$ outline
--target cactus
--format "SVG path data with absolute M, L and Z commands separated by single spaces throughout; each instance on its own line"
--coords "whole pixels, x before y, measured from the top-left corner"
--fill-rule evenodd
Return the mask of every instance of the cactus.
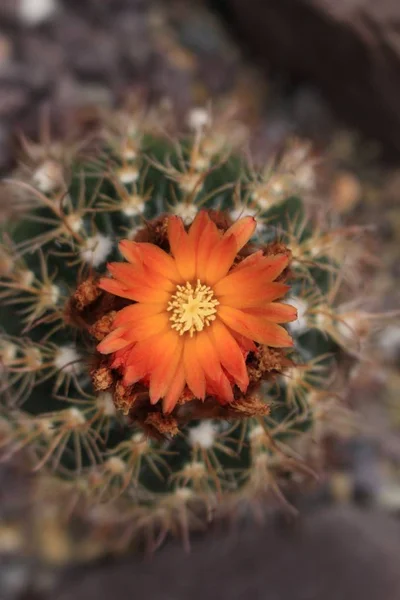
M 188 543 L 188 531 L 204 526 L 219 507 L 260 506 L 273 496 L 290 508 L 285 495 L 293 482 L 313 476 L 310 449 L 340 389 L 331 386 L 337 372 L 340 346 L 357 358 L 357 331 L 367 319 L 337 303 L 342 283 L 349 279 L 351 231 L 329 229 L 329 219 L 319 220 L 308 197 L 314 182 L 314 160 L 307 146 L 294 141 L 281 156 L 258 168 L 240 153 L 244 127 L 216 118 L 202 108 L 191 111 L 186 133 L 174 140 L 162 130 L 156 113 L 122 112 L 106 116 L 100 134 L 86 144 L 42 146 L 24 142 L 25 157 L 7 185 L 14 202 L 24 206 L 3 232 L 0 254 L 2 315 L 0 346 L 2 386 L 1 445 L 4 460 L 21 451 L 40 479 L 46 494 L 83 512 L 92 532 L 105 529 L 108 549 L 145 541 L 153 549 L 170 534 L 180 535 Z

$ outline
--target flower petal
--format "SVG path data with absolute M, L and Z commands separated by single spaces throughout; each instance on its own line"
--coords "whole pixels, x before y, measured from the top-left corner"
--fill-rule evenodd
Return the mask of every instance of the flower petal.
M 128 240 L 121 240 L 118 245 L 120 251 L 123 257 L 132 264 L 136 266 L 139 266 L 143 264 L 142 258 L 142 254 L 140 251 L 138 243 Z
M 196 351 L 197 357 L 206 375 L 206 379 L 211 381 L 213 389 L 216 390 L 219 399 L 225 402 L 233 402 L 233 392 L 232 387 L 222 369 L 217 351 L 207 331 L 206 330 L 196 335 Z
M 136 267 L 128 263 L 108 263 L 107 267 L 112 276 L 129 288 L 138 285 L 142 285 L 164 290 L 171 291 L 175 288 L 175 284 L 166 277 L 158 273 Z
M 244 268 L 253 267 L 257 266 L 261 264 L 264 257 L 262 249 L 253 253 L 245 258 L 235 266 L 231 273 L 236 272 Z
M 225 325 L 230 333 L 234 338 L 238 344 L 240 349 L 246 352 L 254 352 L 257 348 L 254 342 L 253 341 L 228 327 L 225 322 Z
M 169 328 L 169 319 L 166 313 L 162 313 L 143 318 L 133 325 L 129 323 L 112 331 L 97 347 L 99 352 L 105 353 L 109 353 L 123 348 L 129 344 L 147 339 L 160 334 Z
M 158 339 L 156 351 L 157 360 L 154 368 L 150 374 L 150 401 L 154 405 L 159 399 L 165 395 L 171 384 L 177 368 L 182 356 L 183 344 L 179 335 L 170 330 Z
M 225 232 L 224 236 L 229 236 L 232 234 L 235 236 L 237 248 L 237 252 L 249 241 L 253 234 L 256 228 L 257 224 L 256 220 L 253 216 L 248 216 L 242 218 L 237 221 Z
M 97 346 L 97 351 L 103 354 L 109 354 L 115 352 L 124 348 L 132 342 L 128 341 L 123 337 L 126 332 L 126 327 L 118 327 L 109 333 Z
M 246 287 L 240 288 L 234 293 L 231 295 L 216 296 L 220 303 L 218 310 L 218 314 L 222 305 L 241 309 L 255 307 L 260 307 L 285 295 L 289 289 L 288 285 L 281 283 L 264 283 L 266 282 L 256 280 L 248 283 Z
M 127 240 L 122 240 L 119 245 L 120 251 L 128 261 L 130 256 L 134 257 L 139 256 L 140 262 L 150 269 L 150 270 L 163 275 L 172 281 L 179 282 L 181 277 L 176 267 L 174 259 L 162 249 L 155 245 L 150 243 L 140 243 Z
M 168 235 L 171 251 L 175 259 L 176 266 L 181 276 L 184 281 L 190 281 L 195 278 L 196 264 L 196 256 L 194 250 L 193 240 L 189 240 L 187 232 L 185 230 L 182 219 L 176 216 L 171 216 L 168 221 Z
M 195 396 L 200 399 L 204 399 L 206 388 L 206 382 L 203 368 L 201 366 L 196 353 L 196 337 L 191 337 L 185 336 L 183 356 L 183 362 L 185 374 L 185 378 L 188 386 Z
M 204 280 L 206 273 L 210 256 L 216 246 L 221 238 L 221 235 L 214 222 L 209 219 L 202 233 L 197 246 L 196 267 L 196 277 L 202 281 Z
M 194 242 L 194 247 L 196 251 L 201 238 L 203 234 L 205 229 L 210 221 L 208 214 L 205 210 L 200 210 L 196 215 L 189 229 L 188 235 L 189 239 Z
M 295 321 L 297 318 L 297 309 L 289 304 L 280 303 L 276 302 L 271 302 L 262 307 L 257 307 L 245 309 L 242 311 L 246 314 L 252 315 L 254 316 L 263 317 L 272 322 L 281 323 L 285 323 Z
M 209 329 L 219 358 L 223 366 L 230 374 L 238 385 L 242 392 L 246 392 L 249 382 L 248 373 L 246 367 L 244 355 L 240 349 L 238 343 L 230 333 L 225 325 L 220 320 L 216 320 Z
M 162 406 L 163 404 L 163 412 L 166 414 L 170 413 L 174 408 L 180 397 L 185 387 L 185 376 L 183 364 L 179 363 L 173 379 L 167 393 L 163 399 Z
M 127 355 L 123 381 L 126 386 L 132 385 L 147 375 L 151 368 L 151 363 L 154 357 L 154 349 L 153 344 L 149 343 L 149 339 L 145 341 L 138 342 Z
M 107 277 L 101 277 L 98 283 L 98 287 L 103 290 L 111 294 L 126 298 L 126 287 L 119 282 L 114 279 Z
M 234 399 L 233 393 L 232 386 L 225 374 L 221 370 L 221 374 L 218 380 L 212 380 L 209 378 L 207 378 L 207 394 L 210 395 L 215 396 L 218 401 L 221 405 L 225 405 L 231 403 Z
M 158 357 L 158 353 L 164 351 L 160 346 L 160 335 L 156 335 L 151 338 L 138 342 L 127 352 L 123 362 L 123 364 L 119 365 L 125 368 L 124 375 L 124 385 L 131 385 L 149 374 L 157 363 Z
M 236 239 L 234 235 L 224 236 L 217 244 L 212 251 L 210 258 L 208 262 L 204 279 L 204 282 L 209 285 L 213 285 L 227 274 L 232 264 L 237 252 L 237 248 Z
M 101 278 L 99 282 L 98 287 L 103 290 L 120 297 L 125 298 L 139 302 L 158 303 L 168 303 L 170 296 L 168 292 L 142 285 L 133 286 L 128 288 L 120 282 L 111 278 Z
M 273 347 L 289 347 L 293 346 L 293 340 L 284 328 L 263 318 L 247 314 L 240 310 L 226 306 L 219 307 L 218 315 L 223 321 L 227 325 L 232 329 L 254 341 L 263 344 Z
M 153 316 L 165 310 L 165 304 L 154 304 L 140 303 L 136 303 L 131 305 L 127 306 L 119 311 L 118 312 L 113 322 L 113 327 L 119 327 L 122 325 L 135 322 L 145 317 Z
M 151 337 L 162 333 L 169 328 L 170 323 L 169 320 L 169 316 L 164 312 L 155 315 L 151 315 L 140 320 L 132 326 L 128 323 L 129 331 L 124 335 L 125 339 L 129 339 L 130 342 L 135 342 L 145 340 Z
M 288 257 L 282 254 L 266 257 L 258 258 L 255 265 L 242 266 L 248 260 L 246 259 L 236 267 L 225 277 L 216 284 L 214 290 L 217 295 L 235 294 L 238 288 L 246 286 L 250 283 L 255 281 L 260 284 L 274 281 L 288 265 Z
M 135 346 L 135 342 L 123 349 L 116 351 L 113 355 L 113 359 L 110 365 L 110 367 L 114 369 L 125 368 L 129 357 L 132 351 Z

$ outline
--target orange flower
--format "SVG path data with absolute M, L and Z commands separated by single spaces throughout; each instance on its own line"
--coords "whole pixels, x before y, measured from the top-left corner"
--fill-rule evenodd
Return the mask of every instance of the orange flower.
M 113 329 L 98 346 L 98 351 L 104 354 L 113 354 L 111 367 L 121 369 L 126 387 L 142 380 L 149 384 L 150 402 L 155 403 L 163 399 L 163 412 L 171 412 L 187 386 L 196 398 L 204 399 L 206 395 L 214 395 L 222 405 L 233 401 L 233 383 L 244 393 L 249 383 L 245 360 L 248 352 L 256 349 L 254 342 L 274 347 L 290 347 L 293 343 L 287 331 L 278 324 L 293 321 L 297 317 L 295 308 L 275 301 L 287 292 L 289 286 L 274 281 L 288 265 L 288 256 L 282 255 L 264 256 L 260 250 L 233 266 L 236 255 L 250 239 L 256 227 L 255 218 L 243 217 L 222 234 L 205 211 L 200 211 L 187 232 L 180 217 L 170 216 L 168 222 L 169 254 L 154 244 L 123 240 L 118 247 L 128 263 L 110 263 L 108 268 L 113 278 L 102 278 L 99 285 L 101 289 L 117 296 L 131 300 L 132 304 L 119 311 L 113 323 Z

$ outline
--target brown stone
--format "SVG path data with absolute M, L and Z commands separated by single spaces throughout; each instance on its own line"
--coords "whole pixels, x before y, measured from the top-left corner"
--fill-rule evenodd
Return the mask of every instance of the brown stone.
M 400 155 L 400 113 L 398 108 L 400 92 L 400 38 L 399 33 L 400 3 L 396 0 L 247 0 L 226 0 L 226 4 L 237 30 L 253 51 L 265 65 L 277 67 L 291 75 L 317 84 L 337 112 L 355 126 L 359 127 L 367 134 L 382 141 L 388 149 Z
M 216 600 L 241 600 L 245 598 L 256 600 L 352 600 L 395 600 L 400 598 L 399 554 L 400 550 L 400 526 L 398 521 L 374 510 L 360 511 L 353 507 L 331 507 L 324 510 L 312 510 L 293 526 L 278 527 L 269 521 L 265 524 L 249 524 L 245 527 L 214 532 L 193 538 L 190 553 L 185 553 L 180 544 L 169 544 L 149 561 L 132 557 L 83 569 L 76 569 L 75 574 L 66 573 L 57 593 L 52 595 L 53 600 L 112 600 L 131 600 L 134 596 L 162 600 L 169 598 L 176 600 Z

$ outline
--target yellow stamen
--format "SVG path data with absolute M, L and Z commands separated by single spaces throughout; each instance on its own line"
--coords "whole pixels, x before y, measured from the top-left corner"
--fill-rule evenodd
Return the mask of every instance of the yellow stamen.
M 216 307 L 220 303 L 215 299 L 213 290 L 207 285 L 202 284 L 198 279 L 195 287 L 187 281 L 185 285 L 177 285 L 176 292 L 171 298 L 167 310 L 172 312 L 169 320 L 173 323 L 171 328 L 176 329 L 181 336 L 187 331 L 192 338 L 195 331 L 201 331 L 213 321 L 216 317 Z

